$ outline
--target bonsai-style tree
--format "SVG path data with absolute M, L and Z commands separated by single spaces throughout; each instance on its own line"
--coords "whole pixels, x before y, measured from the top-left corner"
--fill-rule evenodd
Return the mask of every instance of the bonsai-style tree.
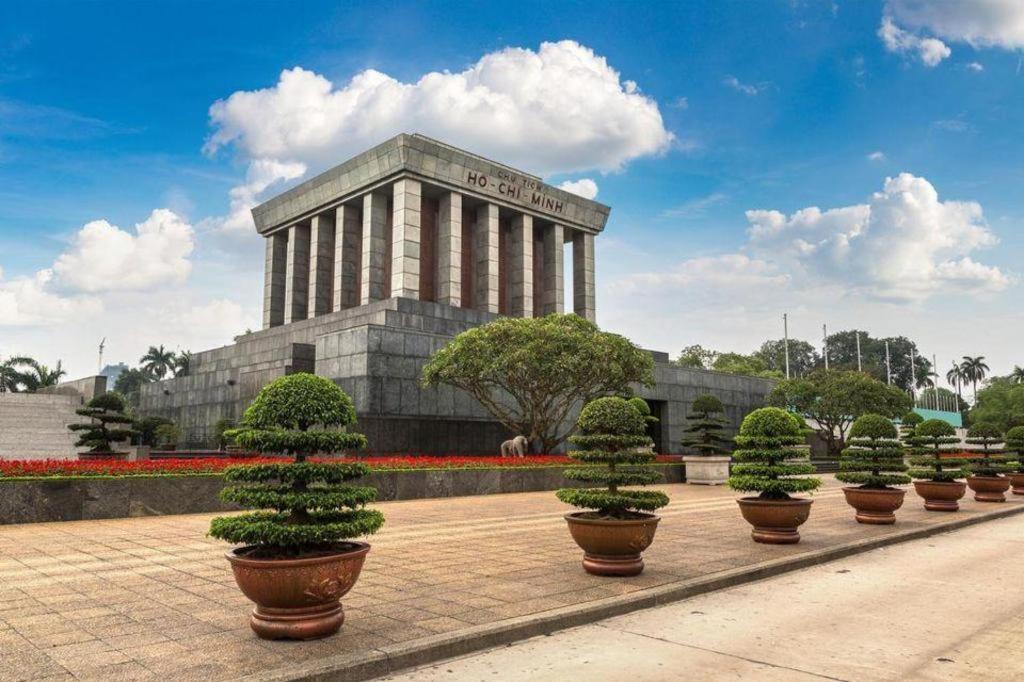
M 768 500 L 789 499 L 789 493 L 813 491 L 821 485 L 821 479 L 805 476 L 815 473 L 815 469 L 795 447 L 805 442 L 804 427 L 796 416 L 780 408 L 766 407 L 753 411 L 744 418 L 739 433 L 734 439 L 739 448 L 732 453 L 735 463 L 728 484 L 732 489 L 745 492 L 759 492 L 759 499 Z
M 602 397 L 587 403 L 582 410 L 578 420 L 579 432 L 571 437 L 569 441 L 580 448 L 569 453 L 569 457 L 592 466 L 567 468 L 564 473 L 567 479 L 606 485 L 605 489 L 567 488 L 556 491 L 557 499 L 576 507 L 595 510 L 588 518 L 621 520 L 641 517 L 638 512 L 649 512 L 668 505 L 669 499 L 663 492 L 643 490 L 622 490 L 622 486 L 647 485 L 662 481 L 663 475 L 644 465 L 654 460 L 655 455 L 643 447 L 651 444 L 650 438 L 646 435 L 644 418 L 629 401 L 620 397 Z
M 645 399 L 637 396 L 626 399 L 642 416 L 647 424 L 653 424 L 659 422 L 658 418 L 653 416 L 650 406 Z
M 367 475 L 370 469 L 359 463 L 307 463 L 307 456 L 317 453 L 332 453 L 366 446 L 365 435 L 344 431 L 356 420 L 352 400 L 331 380 L 310 374 L 300 373 L 278 378 L 263 388 L 244 414 L 241 427 L 232 434 L 242 447 L 259 452 L 293 455 L 294 463 L 231 466 L 224 471 L 225 480 L 233 485 L 223 489 L 220 499 L 246 507 L 263 510 L 236 516 L 215 518 L 211 523 L 210 535 L 233 543 L 254 546 L 252 555 L 261 558 L 288 558 L 344 549 L 341 541 L 376 532 L 385 520 L 379 511 L 366 509 L 365 505 L 377 499 L 375 488 L 349 485 L 345 482 Z
M 155 439 L 159 447 L 176 447 L 181 436 L 181 432 L 179 427 L 172 423 L 165 423 L 160 425 L 155 429 L 154 434 Z
M 979 456 L 971 458 L 969 469 L 974 476 L 991 477 L 1012 471 L 1013 467 L 1008 464 L 1009 459 L 998 446 L 1004 443 L 1004 437 L 1000 428 L 995 425 L 981 422 L 970 427 L 967 433 L 966 443 L 982 447 Z
M 76 410 L 76 414 L 89 418 L 89 422 L 68 425 L 70 430 L 80 433 L 75 447 L 88 447 L 92 453 L 110 453 L 114 443 L 125 441 L 136 435 L 136 430 L 122 426 L 133 423 L 133 419 L 126 414 L 127 406 L 123 397 L 112 391 L 92 398 L 85 406 Z
M 780 408 L 791 409 L 814 420 L 818 426 L 817 432 L 826 443 L 830 454 L 837 457 L 845 442 L 848 429 L 857 418 L 865 414 L 877 414 L 892 418 L 905 414 L 911 407 L 911 399 L 899 389 L 888 385 L 860 372 L 849 370 L 817 370 L 806 377 L 780 381 L 769 395 L 768 404 Z
M 913 438 L 916 427 L 925 420 L 919 413 L 911 411 L 907 413 L 900 418 L 901 422 L 900 427 L 900 436 L 905 445 L 911 445 L 910 439 Z
M 909 471 L 909 475 L 915 479 L 939 482 L 951 482 L 965 476 L 964 468 L 968 463 L 968 459 L 944 457 L 944 453 L 948 452 L 950 445 L 959 444 L 959 440 L 956 436 L 954 427 L 944 420 L 930 419 L 924 421 L 916 427 L 911 441 L 914 455 L 909 459 L 913 467 Z
M 1014 466 L 1016 473 L 1024 474 L 1024 426 L 1016 426 L 1007 431 L 1005 438 L 1005 444 L 1007 449 L 1012 455 L 1013 461 L 1010 463 Z
M 699 455 L 713 455 L 728 452 L 728 446 L 729 440 L 722 436 L 722 432 L 728 422 L 720 416 L 725 411 L 724 404 L 715 396 L 707 394 L 696 397 L 691 407 L 691 413 L 688 418 L 689 422 L 684 429 L 684 435 L 681 442 L 683 446 L 696 450 Z
M 858 418 L 850 429 L 849 438 L 849 446 L 843 451 L 840 463 L 840 470 L 836 475 L 837 479 L 845 483 L 858 484 L 862 488 L 881 490 L 891 489 L 890 486 L 908 484 L 912 479 L 905 473 L 908 468 L 904 461 L 903 447 L 898 437 L 897 429 L 889 419 L 880 415 L 869 414 Z
M 600 331 L 593 323 L 573 314 L 553 314 L 540 318 L 502 318 L 461 333 L 433 356 L 423 369 L 422 383 L 426 388 L 445 384 L 466 391 L 513 433 L 526 436 L 533 447 L 539 443 L 542 452 L 553 452 L 572 429 L 563 427 L 567 417 L 582 405 L 600 396 L 629 393 L 631 384 L 653 385 L 653 360 L 650 354 L 638 348 L 622 336 Z

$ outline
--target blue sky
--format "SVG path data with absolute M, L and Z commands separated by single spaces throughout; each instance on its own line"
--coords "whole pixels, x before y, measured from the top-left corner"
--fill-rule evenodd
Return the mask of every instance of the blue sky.
M 521 91 L 498 92 L 520 119 L 536 111 L 540 135 L 492 120 L 496 149 L 555 183 L 589 178 L 614 212 L 599 241 L 599 322 L 648 346 L 675 352 L 689 342 L 747 352 L 778 332 L 780 314 L 789 311 L 797 337 L 817 338 L 821 324 L 911 336 L 941 360 L 969 353 L 987 355 L 998 372 L 1024 362 L 1015 352 L 1022 330 L 1017 272 L 1024 248 L 1021 223 L 1024 9 L 1013 0 L 852 2 L 762 0 L 754 2 L 559 3 L 26 3 L 0 11 L 0 356 L 28 351 L 53 364 L 60 357 L 75 375 L 92 372 L 98 338 L 110 336 L 108 359 L 132 361 L 152 342 L 197 350 L 229 342 L 232 335 L 258 323 L 262 278 L 261 240 L 237 224 L 246 206 L 231 206 L 231 188 L 247 187 L 251 204 L 381 139 L 371 113 L 356 112 L 344 130 L 310 126 L 275 108 L 211 116 L 210 106 L 235 94 L 271 88 L 282 102 L 281 72 L 298 67 L 341 91 L 369 68 L 413 89 L 425 73 L 464 74 L 489 56 L 507 54 L 512 76 L 541 54 L 538 89 L 557 87 L 566 59 L 592 69 L 615 96 L 602 100 L 581 89 L 550 112 Z M 554 148 L 540 140 L 546 130 L 617 150 L 611 159 L 577 147 Z M 427 90 L 391 123 L 430 128 Z M 448 141 L 474 150 L 482 137 L 438 124 Z M 263 187 L 252 182 L 260 163 L 275 163 Z M 309 101 L 303 117 L 331 105 L 327 95 Z M 630 112 L 641 104 L 658 117 L 637 123 Z M 203 147 L 219 131 L 227 136 L 220 144 Z M 793 213 L 818 206 L 824 217 Z M 73 270 L 94 263 L 92 277 Z

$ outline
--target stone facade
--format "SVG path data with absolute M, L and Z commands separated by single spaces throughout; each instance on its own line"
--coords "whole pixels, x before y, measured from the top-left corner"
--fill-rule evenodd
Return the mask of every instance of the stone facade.
M 262 386 L 285 373 L 308 371 L 333 379 L 354 398 L 361 429 L 378 452 L 491 453 L 510 435 L 471 397 L 450 387 L 422 389 L 417 382 L 426 360 L 458 333 L 503 315 L 528 317 L 564 311 L 565 247 L 572 245 L 573 312 L 593 321 L 596 317 L 594 239 L 603 230 L 611 209 L 543 183 L 539 178 L 418 135 L 400 135 L 252 209 L 257 230 L 266 240 L 263 330 L 238 337 L 232 345 L 194 354 L 189 375 L 146 385 L 142 391 L 142 412 L 170 417 L 182 428 L 185 445 L 210 444 L 218 419 L 237 420 Z M 656 354 L 658 387 L 642 393 L 661 420 L 654 433 L 660 452 L 676 452 L 687 407 L 700 392 L 713 392 L 725 401 L 735 422 L 762 401 L 770 386 L 768 381 L 673 367 L 665 354 Z

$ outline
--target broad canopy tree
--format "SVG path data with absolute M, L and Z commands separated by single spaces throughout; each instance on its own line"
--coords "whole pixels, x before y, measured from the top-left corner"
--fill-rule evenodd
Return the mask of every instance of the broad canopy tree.
M 571 413 L 585 403 L 608 394 L 629 394 L 631 384 L 653 385 L 653 358 L 622 336 L 598 330 L 596 325 L 574 314 L 552 314 L 541 318 L 502 318 L 460 334 L 434 355 L 423 369 L 421 383 L 426 387 L 449 385 L 465 391 L 474 397 L 498 420 L 514 433 L 523 435 L 545 452 L 551 452 L 567 438 L 573 427 L 566 424 Z
M 889 418 L 895 418 L 908 412 L 912 406 L 910 397 L 897 388 L 887 385 L 861 372 L 829 369 L 816 371 L 804 378 L 785 380 L 778 383 L 767 399 L 769 405 L 796 410 L 817 423 L 817 432 L 827 444 L 830 455 L 838 456 L 844 446 L 849 428 L 858 417 L 867 414 L 877 414 Z

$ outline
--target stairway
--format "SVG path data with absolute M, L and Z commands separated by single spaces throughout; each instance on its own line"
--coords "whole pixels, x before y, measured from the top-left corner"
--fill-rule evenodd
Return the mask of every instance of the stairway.
M 74 445 L 77 437 L 67 426 L 85 419 L 75 414 L 75 409 L 81 406 L 81 397 L 54 394 L 0 393 L 0 459 L 77 459 L 77 450 Z

